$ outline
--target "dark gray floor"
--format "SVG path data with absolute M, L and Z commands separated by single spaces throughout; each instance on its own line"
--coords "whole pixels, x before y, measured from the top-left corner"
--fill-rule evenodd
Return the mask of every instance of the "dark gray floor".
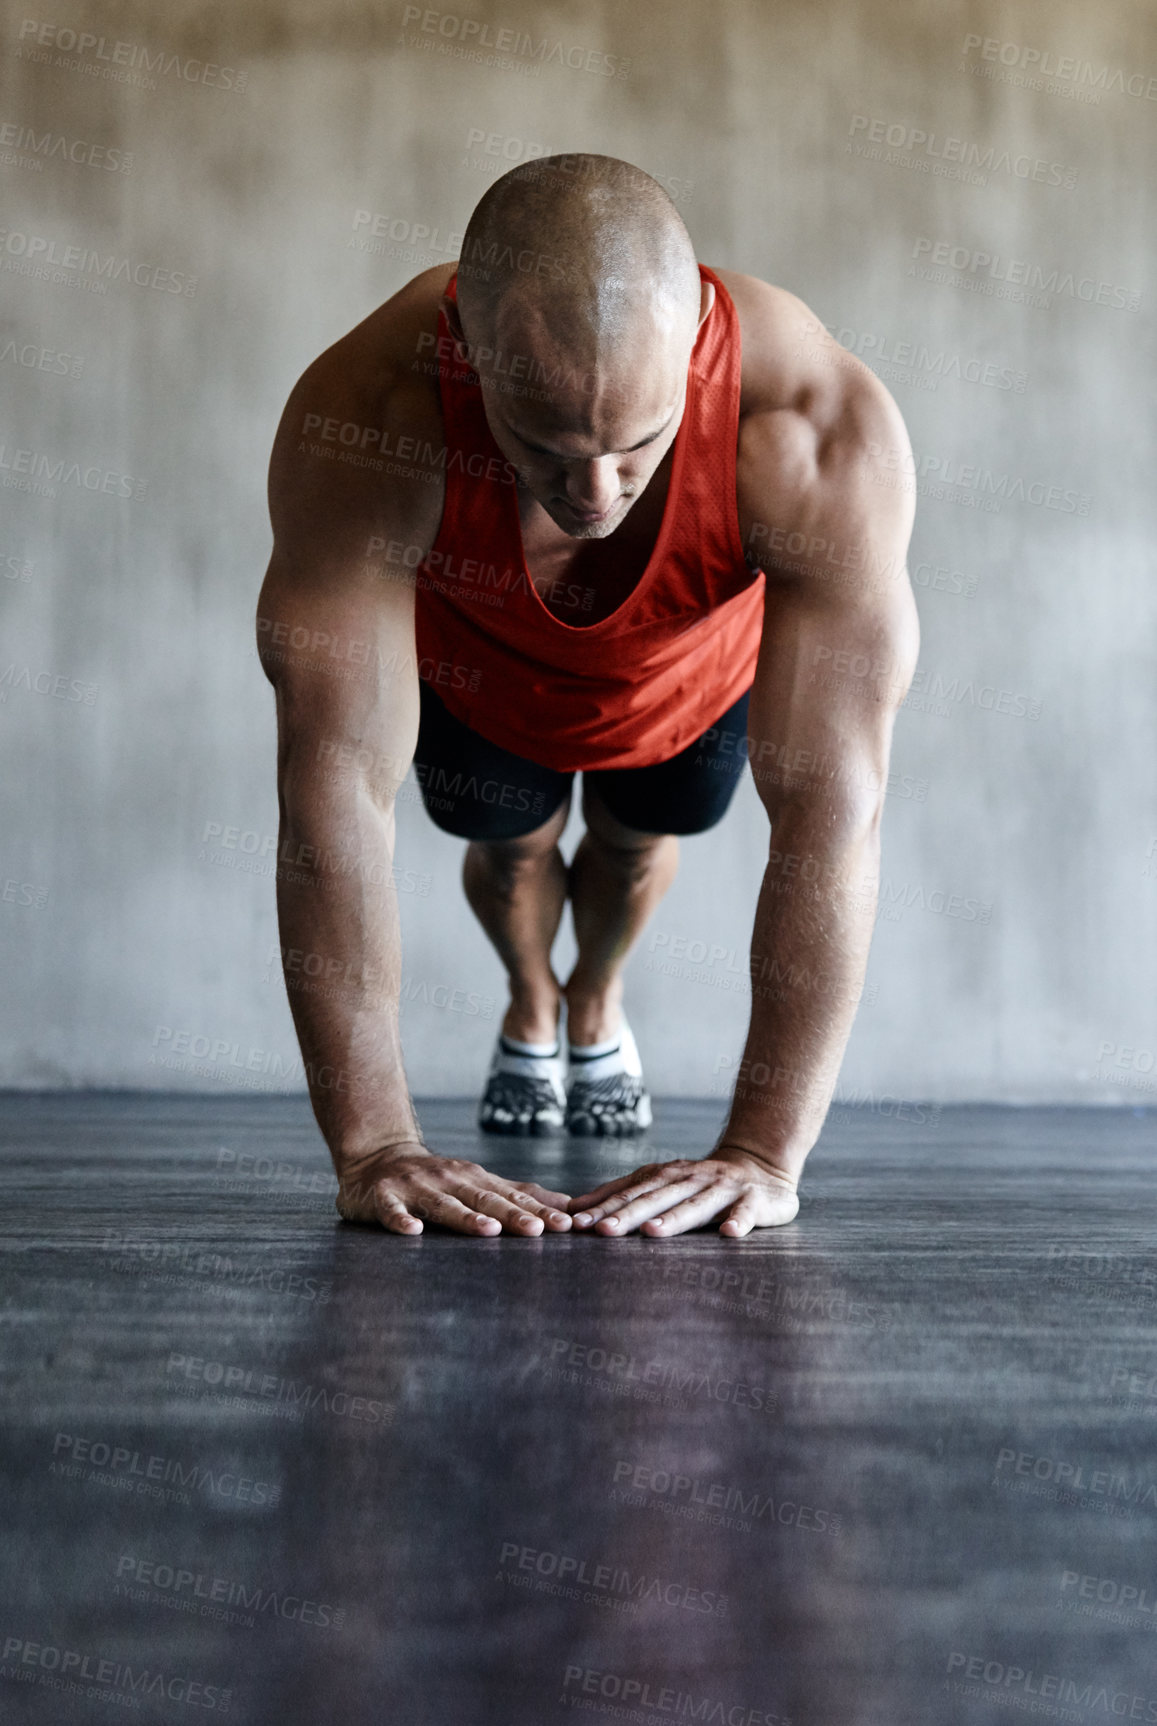
M 336 1223 L 322 1146 L 304 1104 L 293 1099 L 3 1097 L 3 1635 L 0 1719 L 44 1723 L 134 1720 L 548 1726 L 579 1710 L 618 1720 L 694 1719 L 732 1726 L 974 1726 L 1025 1712 L 1066 1720 L 1157 1719 L 1157 1270 L 1153 1255 L 1155 1118 L 1140 1111 L 837 1111 L 813 1157 L 798 1221 L 735 1243 L 708 1232 L 673 1240 L 393 1238 Z M 440 1103 L 421 1110 L 432 1144 L 576 1192 L 643 1159 L 705 1150 L 719 1105 L 661 1104 L 646 1148 L 501 1145 L 474 1137 L 470 1105 Z

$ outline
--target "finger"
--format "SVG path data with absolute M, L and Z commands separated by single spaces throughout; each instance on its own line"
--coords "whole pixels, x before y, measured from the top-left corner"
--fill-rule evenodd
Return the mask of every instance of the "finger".
M 700 1192 L 711 1183 L 709 1178 L 701 1175 L 660 1183 L 643 1195 L 620 1201 L 610 1201 L 616 1208 L 603 1216 L 596 1226 L 600 1233 L 619 1235 L 664 1212 L 680 1201 Z
M 496 1219 L 506 1231 L 523 1235 L 540 1235 L 543 1231 L 546 1219 L 540 1213 L 544 1208 L 524 1193 L 519 1192 L 511 1183 L 501 1182 L 509 1191 L 497 1191 L 497 1181 L 495 1187 L 481 1186 L 474 1183 L 462 1183 L 452 1188 L 455 1196 L 484 1216 Z
M 410 1210 L 456 1232 L 493 1236 L 501 1231 L 501 1224 L 491 1215 L 466 1205 L 447 1191 L 435 1190 L 422 1197 L 420 1202 L 410 1201 Z
M 558 1208 L 566 1208 L 571 1203 L 571 1195 L 546 1189 L 536 1183 L 531 1182 L 519 1183 L 514 1183 L 519 1190 L 530 1194 L 544 1204 Z
M 597 1204 L 606 1197 L 623 1191 L 630 1186 L 657 1173 L 658 1165 L 647 1165 L 603 1184 L 578 1198 L 570 1201 L 571 1214 L 575 1215 L 577 1211 L 584 1211 Z
M 786 1188 L 782 1193 L 754 1190 L 746 1191 L 730 1209 L 720 1225 L 719 1234 L 735 1238 L 748 1234 L 754 1226 L 780 1226 L 792 1220 L 798 1214 L 799 1201 L 795 1191 Z
M 510 1183 L 514 1198 L 543 1219 L 547 1228 L 556 1232 L 566 1232 L 572 1228 L 572 1220 L 569 1211 L 570 1195 L 547 1190 L 534 1183 Z
M 508 1201 L 524 1213 L 539 1219 L 549 1228 L 568 1230 L 572 1226 L 569 1211 L 569 1195 L 552 1193 L 532 1183 L 513 1182 L 501 1177 L 487 1176 L 492 1185 L 488 1190 L 501 1199 Z
M 573 1213 L 573 1218 L 576 1228 L 589 1228 L 612 1214 L 619 1212 L 627 1204 L 659 1189 L 670 1181 L 670 1177 L 658 1173 L 646 1180 L 635 1179 L 616 1192 L 602 1199 L 599 1203 L 587 1205 L 583 1210 Z
M 644 1232 L 655 1236 L 676 1234 L 702 1225 L 718 1215 L 734 1197 L 735 1187 L 733 1182 L 715 1182 L 693 1195 L 675 1204 L 668 1210 L 654 1216 L 643 1224 Z
M 417 1216 L 412 1215 L 398 1195 L 382 1185 L 374 1193 L 375 1210 L 379 1221 L 383 1227 L 392 1232 L 414 1235 L 423 1233 L 423 1224 Z

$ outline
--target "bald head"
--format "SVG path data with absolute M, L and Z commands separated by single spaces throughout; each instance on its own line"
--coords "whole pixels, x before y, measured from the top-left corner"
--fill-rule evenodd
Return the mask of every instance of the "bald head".
M 686 395 L 689 364 L 700 322 L 710 310 L 715 288 L 702 282 L 690 237 L 671 199 L 654 179 L 627 163 L 597 154 L 548 157 L 520 165 L 498 180 L 481 199 L 468 225 L 459 262 L 456 306 L 446 302 L 447 316 L 478 375 L 490 431 L 522 482 L 558 527 L 574 538 L 604 538 L 613 531 L 654 474 L 677 434 Z
M 540 343 L 545 330 L 577 365 L 611 367 L 627 347 L 691 349 L 700 312 L 700 279 L 692 241 L 674 203 L 656 180 L 630 164 L 607 156 L 582 154 L 547 157 L 521 164 L 499 179 L 480 200 L 466 229 L 458 271 L 458 304 L 463 327 L 471 343 L 490 343 L 503 331 Z

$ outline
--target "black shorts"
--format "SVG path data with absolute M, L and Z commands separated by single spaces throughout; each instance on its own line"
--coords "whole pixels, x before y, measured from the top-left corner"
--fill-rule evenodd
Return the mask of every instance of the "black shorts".
M 496 841 L 520 838 L 545 824 L 565 799 L 576 774 L 546 768 L 488 741 L 453 716 L 424 680 L 420 686 L 421 716 L 414 768 L 428 813 L 440 829 L 469 840 Z M 707 831 L 724 816 L 746 764 L 747 692 L 697 740 L 673 758 L 655 765 L 631 769 L 588 771 L 583 776 L 617 820 L 634 830 L 657 834 L 690 835 Z

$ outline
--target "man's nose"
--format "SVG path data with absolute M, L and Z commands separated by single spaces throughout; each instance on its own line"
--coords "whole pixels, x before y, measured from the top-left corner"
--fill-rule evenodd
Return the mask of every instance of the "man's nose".
M 608 456 L 574 464 L 567 475 L 567 497 L 577 509 L 584 513 L 599 514 L 607 512 L 620 496 L 621 488 L 617 466 L 613 457 Z

